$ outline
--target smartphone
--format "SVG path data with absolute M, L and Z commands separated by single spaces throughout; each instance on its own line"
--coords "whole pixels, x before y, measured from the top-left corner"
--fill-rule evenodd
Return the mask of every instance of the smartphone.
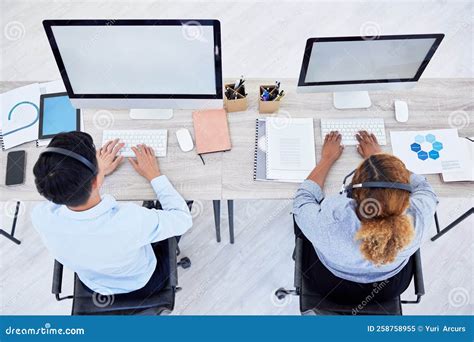
M 25 172 L 25 159 L 26 153 L 23 149 L 18 151 L 13 151 L 8 153 L 7 159 L 7 163 L 6 178 L 5 183 L 7 186 L 20 184 L 24 184 Z

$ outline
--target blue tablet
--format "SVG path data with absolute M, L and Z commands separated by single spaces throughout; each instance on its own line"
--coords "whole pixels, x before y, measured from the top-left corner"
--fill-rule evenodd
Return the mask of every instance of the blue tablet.
M 58 133 L 74 131 L 80 131 L 80 110 L 73 107 L 67 93 L 54 93 L 52 94 L 47 94 L 41 95 L 40 100 L 39 132 L 39 139 L 46 139 L 54 137 Z

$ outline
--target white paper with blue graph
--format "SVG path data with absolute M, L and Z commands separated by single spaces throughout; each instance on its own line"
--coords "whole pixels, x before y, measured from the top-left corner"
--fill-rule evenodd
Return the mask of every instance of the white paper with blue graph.
M 39 83 L 34 83 L 5 93 L 0 95 L 0 125 L 2 140 L 2 148 L 7 149 L 37 139 L 38 135 L 39 103 L 41 93 Z
M 414 131 L 391 131 L 390 134 L 393 154 L 401 159 L 409 170 L 418 174 L 432 174 L 441 173 L 445 169 L 457 170 L 462 168 L 462 159 L 460 154 L 458 133 L 457 129 L 436 129 L 438 130 Z

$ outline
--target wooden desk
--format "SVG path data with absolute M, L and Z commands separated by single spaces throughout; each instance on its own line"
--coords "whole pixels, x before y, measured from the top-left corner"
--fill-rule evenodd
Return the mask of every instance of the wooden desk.
M 129 120 L 128 111 L 102 110 L 83 110 L 85 131 L 92 135 L 97 146 L 101 145 L 102 129 L 153 128 L 165 128 L 169 129 L 168 142 L 168 153 L 166 158 L 160 158 L 160 166 L 180 193 L 189 200 L 243 199 L 291 199 L 298 186 L 297 184 L 253 181 L 253 161 L 256 118 L 265 116 L 258 113 L 257 104 L 257 92 L 259 84 L 271 84 L 275 80 L 247 80 L 246 85 L 249 96 L 249 110 L 245 112 L 230 113 L 229 118 L 232 146 L 232 150 L 224 153 L 211 154 L 204 156 L 205 166 L 194 152 L 184 153 L 179 150 L 175 133 L 178 128 L 185 127 L 192 130 L 191 110 L 176 110 L 172 120 L 159 121 L 155 120 Z M 314 117 L 315 141 L 318 159 L 321 151 L 321 139 L 319 117 L 384 117 L 388 136 L 390 130 L 418 130 L 450 127 L 449 115 L 457 111 L 462 111 L 471 124 L 459 129 L 460 136 L 474 136 L 474 106 L 473 91 L 474 81 L 470 79 L 430 79 L 421 81 L 414 89 L 394 92 L 371 92 L 372 107 L 364 110 L 336 110 L 332 105 L 332 95 L 327 93 L 315 94 L 296 94 L 296 80 L 282 80 L 282 88 L 287 94 L 282 102 L 281 112 L 290 117 Z M 128 162 L 124 162 L 117 172 L 106 178 L 103 191 L 111 194 L 119 200 L 141 200 L 154 198 L 153 190 L 145 180 L 136 174 Z M 32 168 L 42 150 L 33 143 L 28 143 L 13 149 L 27 149 L 26 180 L 24 185 L 9 187 L 4 186 L 7 151 L 0 152 L 0 201 L 17 199 L 25 201 L 42 199 L 35 189 Z M 353 146 L 347 146 L 342 157 L 330 172 L 325 191 L 330 194 L 339 191 L 344 176 L 356 167 L 361 160 Z M 469 197 L 472 193 L 472 183 L 442 183 L 438 174 L 427 177 L 439 196 L 454 197 Z M 394 120 L 393 99 L 407 100 L 411 116 L 408 123 L 402 124 Z M 0 82 L 0 93 L 27 84 L 23 82 Z M 390 138 L 384 149 L 390 151 Z
M 397 91 L 371 92 L 372 105 L 369 109 L 347 110 L 336 110 L 332 104 L 332 94 L 326 93 L 296 94 L 296 80 L 281 80 L 281 86 L 287 94 L 282 101 L 280 113 L 289 118 L 314 117 L 315 139 L 317 158 L 320 157 L 322 143 L 319 118 L 384 117 L 388 144 L 382 147 L 384 151 L 391 151 L 390 130 L 418 130 L 450 128 L 450 114 L 452 122 L 455 114 L 470 121 L 471 125 L 458 126 L 460 136 L 474 136 L 474 114 L 473 79 L 430 79 L 420 81 L 416 87 L 410 90 Z M 232 142 L 232 150 L 222 155 L 222 199 L 292 199 L 299 184 L 289 183 L 265 182 L 253 181 L 253 166 L 255 135 L 255 118 L 267 116 L 258 113 L 256 94 L 259 84 L 271 84 L 275 82 L 247 80 L 246 85 L 250 97 L 249 111 L 241 113 L 229 113 L 229 118 Z M 333 194 L 340 191 L 343 179 L 351 171 L 362 161 L 354 146 L 346 146 L 343 154 L 329 173 L 325 188 L 326 194 Z M 452 197 L 468 197 L 472 195 L 473 183 L 443 183 L 438 175 L 428 175 L 428 179 L 439 196 Z M 398 123 L 394 117 L 393 102 L 396 98 L 408 102 L 410 117 L 407 123 Z
M 102 146 L 102 130 L 107 129 L 152 129 L 164 128 L 168 129 L 168 144 L 167 157 L 159 159 L 161 171 L 167 176 L 178 191 L 188 200 L 213 200 L 221 198 L 221 163 L 222 157 L 220 153 L 206 155 L 204 158 L 207 165 L 203 165 L 201 160 L 195 152 L 183 153 L 179 148 L 175 132 L 180 128 L 186 127 L 193 133 L 191 110 L 175 110 L 173 120 L 131 120 L 127 110 L 99 110 L 87 109 L 81 111 L 84 119 L 84 128 L 94 139 L 96 146 Z M 135 172 L 128 161 L 124 161 L 117 171 L 106 178 L 102 192 L 111 194 L 118 200 L 144 200 L 157 198 L 152 188 L 146 180 Z M 3 180 L 0 185 L 0 201 L 13 200 L 31 201 L 44 199 L 36 192 L 32 170 L 42 148 L 37 148 L 33 141 L 10 150 L 25 149 L 27 154 L 26 175 L 25 185 L 6 187 Z M 8 150 L 0 152 L 0 179 L 5 179 L 5 168 Z M 26 84 L 22 82 L 2 82 L 0 86 L 0 93 Z

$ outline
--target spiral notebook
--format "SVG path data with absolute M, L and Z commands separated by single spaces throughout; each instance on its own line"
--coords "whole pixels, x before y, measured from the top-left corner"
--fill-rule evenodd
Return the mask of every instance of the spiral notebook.
M 4 150 L 38 139 L 38 131 L 40 99 L 41 94 L 60 92 L 65 91 L 62 80 L 42 83 L 36 83 L 14 89 L 0 95 L 0 147 Z M 39 142 L 37 140 L 37 147 Z
M 254 180 L 262 181 L 266 180 L 282 182 L 300 182 L 304 180 L 315 166 L 314 126 L 312 118 L 298 119 L 292 119 L 287 122 L 282 123 L 279 118 L 269 117 L 265 119 L 256 119 L 256 126 L 254 162 Z

